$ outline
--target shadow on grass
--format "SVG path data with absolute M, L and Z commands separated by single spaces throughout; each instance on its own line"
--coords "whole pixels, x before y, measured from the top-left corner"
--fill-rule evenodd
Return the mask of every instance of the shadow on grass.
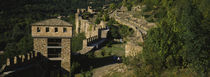
M 99 58 L 92 57 L 91 55 L 75 55 L 77 56 L 72 56 L 72 58 L 74 61 L 72 62 L 78 62 L 80 65 L 80 67 L 76 68 L 77 69 L 73 72 L 76 74 L 77 73 L 85 72 L 90 70 L 96 68 L 108 65 L 116 63 L 118 63 L 116 59 L 114 58 L 117 56 L 111 56 Z
M 108 45 L 112 46 L 114 44 L 120 44 L 120 42 L 115 42 L 111 41 L 113 42 L 106 41 L 106 42 L 100 45 L 99 48 L 95 48 L 86 54 L 82 55 L 81 54 L 77 55 L 72 55 L 71 57 L 71 61 L 73 65 L 74 63 L 72 62 L 75 62 L 79 64 L 79 66 L 73 69 L 75 70 L 71 72 L 74 74 L 77 74 L 78 73 L 90 71 L 92 69 L 108 65 L 118 63 L 122 63 L 116 60 L 117 59 L 116 57 L 118 56 L 113 55 L 105 57 L 97 58 L 94 56 L 94 52 L 97 50 L 101 49 L 105 46 L 110 46 Z M 73 67 L 76 65 L 71 66 Z

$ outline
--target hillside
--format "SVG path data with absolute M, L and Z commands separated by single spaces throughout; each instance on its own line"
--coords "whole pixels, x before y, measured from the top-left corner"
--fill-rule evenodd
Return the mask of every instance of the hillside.
M 124 5 L 129 11 L 133 8 L 129 6 L 134 6 L 138 5 L 142 6 L 146 6 L 139 15 L 143 16 L 148 20 L 146 21 L 155 22 L 158 26 L 147 31 L 147 34 L 143 44 L 143 52 L 135 57 L 133 58 L 128 58 L 127 64 L 134 67 L 136 71 L 136 76 L 173 76 L 177 77 L 181 76 L 186 77 L 196 77 L 198 76 L 205 77 L 209 76 L 209 48 L 209 43 L 210 38 L 209 34 L 210 28 L 209 18 L 210 18 L 209 10 L 210 6 L 208 4 L 210 0 L 201 0 L 203 1 L 195 0 L 168 0 L 170 1 L 164 0 L 140 0 L 143 1 L 137 4 L 134 2 L 139 0 L 130 1 L 132 0 L 124 0 Z M 180 70 L 183 73 L 179 73 Z
M 81 28 L 85 31 L 74 35 L 70 38 L 71 42 L 67 47 L 72 48 L 66 51 L 69 52 L 68 59 L 70 69 L 68 66 L 69 73 L 64 76 L 89 77 L 93 76 L 96 77 L 210 77 L 210 71 L 209 57 L 210 47 L 210 0 L 19 0 L 21 1 L 13 0 L 0 0 L 0 51 L 4 51 L 4 53 L 0 55 L 0 67 L 6 62 L 7 58 L 11 58 L 17 55 L 21 55 L 33 50 L 33 40 L 31 34 L 31 24 L 38 21 L 48 19 L 61 17 L 59 18 L 73 24 L 72 35 L 74 32 L 75 28 L 80 30 Z M 101 44 L 95 44 L 96 47 L 88 49 L 82 48 L 88 43 L 93 43 L 101 39 L 99 35 L 86 38 L 86 33 L 88 30 L 103 30 L 101 26 L 97 29 L 95 25 L 100 25 L 102 20 L 105 25 L 104 29 L 107 29 L 105 43 Z M 81 14 L 76 14 L 76 15 L 81 16 L 82 21 L 87 21 L 82 23 L 78 20 L 78 29 L 75 26 L 75 15 L 79 7 Z M 84 11 L 88 6 L 92 6 L 95 12 Z M 80 54 L 74 53 L 82 49 L 84 49 L 85 54 Z M 61 72 L 57 71 L 59 73 L 53 75 L 60 76 Z M 90 26 L 88 23 L 95 24 Z M 99 31 L 96 34 L 102 33 Z M 24 74 L 24 71 L 19 74 Z M 49 64 L 45 65 L 49 67 Z M 58 58 L 61 59 L 65 58 Z

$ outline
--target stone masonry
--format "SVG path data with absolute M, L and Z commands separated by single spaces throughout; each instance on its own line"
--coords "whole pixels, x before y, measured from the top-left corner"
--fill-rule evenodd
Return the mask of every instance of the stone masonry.
M 62 47 L 61 57 L 62 59 L 61 64 L 61 68 L 62 66 L 65 70 L 70 71 L 70 62 L 71 56 L 69 55 L 71 55 L 70 51 L 71 47 L 70 49 L 71 45 L 71 42 L 70 41 L 72 40 L 68 39 L 62 39 L 62 44 L 61 42 L 63 49 Z
M 130 42 L 128 42 L 125 46 L 125 57 L 131 56 L 135 56 L 140 53 L 142 52 L 143 48 L 140 46 Z
M 131 11 L 129 11 L 124 7 L 120 7 L 122 8 L 115 10 L 111 15 L 110 13 L 110 17 L 114 18 L 118 23 L 129 26 L 131 28 L 134 30 L 134 34 L 135 36 L 131 38 L 127 39 L 130 41 L 128 42 L 127 43 L 125 47 L 125 54 L 126 58 L 128 56 L 134 56 L 139 53 L 141 53 L 142 49 L 142 47 L 137 44 L 139 43 L 143 43 L 144 41 L 144 37 L 147 33 L 147 29 L 148 30 L 154 27 L 155 27 L 155 23 L 151 23 L 146 21 L 144 17 L 138 18 L 135 17 L 134 14 L 137 10 L 138 11 L 140 12 L 143 6 L 135 6 L 137 7 L 133 7 Z
M 86 37 L 86 38 L 90 38 L 93 37 L 98 36 L 98 30 L 102 28 L 105 28 L 105 25 L 106 23 L 102 21 L 100 24 L 96 24 L 88 19 L 83 19 L 81 15 L 83 15 L 81 14 L 85 12 L 89 12 L 89 11 L 82 9 L 77 9 L 77 13 L 75 15 L 75 23 L 76 27 L 75 31 L 76 33 L 80 33 L 84 32 Z
M 48 19 L 43 21 L 37 22 L 32 24 L 32 35 L 34 43 L 34 51 L 36 52 L 40 52 L 42 56 L 46 57 L 48 59 L 53 62 L 53 61 L 59 63 L 57 64 L 61 64 L 57 67 L 61 67 L 63 70 L 60 71 L 63 73 L 69 73 L 70 71 L 70 67 L 71 51 L 71 47 L 72 29 L 72 24 L 69 24 L 69 23 L 59 19 Z
M 44 56 L 47 56 L 47 38 L 34 38 L 33 42 L 34 40 L 34 51 L 39 52 Z

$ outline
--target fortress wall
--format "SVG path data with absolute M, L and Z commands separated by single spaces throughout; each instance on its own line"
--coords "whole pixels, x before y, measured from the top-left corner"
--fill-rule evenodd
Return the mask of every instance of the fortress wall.
M 79 17 L 77 21 L 80 23 L 77 27 L 76 31 L 77 29 L 77 33 L 80 33 L 84 32 L 87 39 L 88 38 L 95 36 L 98 36 L 98 30 L 101 26 L 102 25 L 98 25 L 94 24 L 87 20 L 85 20 L 80 17 Z M 78 24 L 78 23 L 77 22 L 77 24 Z
M 40 54 L 37 53 L 39 52 L 32 52 L 32 51 L 28 53 L 27 54 L 15 56 L 12 58 L 7 58 L 6 63 L 7 66 L 9 66 L 17 64 L 23 63 L 27 61 L 29 61 L 33 59 L 38 57 Z
M 33 44 L 34 42 L 34 51 L 36 52 L 40 52 L 42 55 L 47 57 L 47 38 L 34 38 L 33 42 L 34 40 Z
M 135 56 L 140 53 L 142 52 L 143 48 L 140 46 L 134 44 L 130 42 L 128 42 L 125 47 L 125 57 L 131 56 Z
M 64 27 L 60 26 L 32 26 L 32 37 L 72 37 L 72 27 L 68 26 Z M 65 32 L 63 32 L 63 28 L 66 28 L 67 31 Z M 37 32 L 37 28 L 40 28 L 40 32 Z M 49 28 L 49 32 L 46 32 L 46 28 Z M 58 28 L 58 32 L 55 32 L 55 28 Z

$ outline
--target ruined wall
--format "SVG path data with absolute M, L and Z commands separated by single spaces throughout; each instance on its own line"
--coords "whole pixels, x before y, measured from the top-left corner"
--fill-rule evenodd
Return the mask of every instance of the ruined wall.
M 5 64 L 4 63 L 2 67 L 0 67 L 0 73 L 1 73 L 5 71 L 11 70 L 15 68 L 24 64 L 27 64 L 32 63 L 30 62 L 36 59 L 40 59 L 38 57 L 42 56 L 39 54 L 41 53 L 30 51 L 32 52 L 29 52 L 25 54 L 15 56 L 11 58 L 8 58 L 4 61 L 6 61 Z M 2 77 L 1 74 L 0 75 L 0 77 Z
M 79 33 L 79 10 L 75 15 L 75 32 L 76 34 Z
M 34 40 L 33 44 L 34 42 L 34 51 L 36 52 L 40 52 L 42 55 L 47 57 L 47 38 L 34 38 L 33 42 Z
M 87 43 L 87 39 L 84 39 L 83 42 L 83 48 L 86 48 L 88 44 Z
M 107 22 L 103 21 L 101 21 L 99 25 L 98 24 L 99 28 L 106 28 Z
M 142 52 L 143 48 L 140 46 L 136 44 L 129 42 L 128 42 L 125 47 L 125 57 L 131 56 L 135 56 L 140 53 Z
M 93 23 L 88 20 L 82 19 L 83 18 L 79 16 L 79 13 L 76 13 L 75 16 L 76 16 L 75 19 L 76 29 L 76 33 L 80 33 L 84 32 L 87 39 L 88 38 L 95 36 L 98 36 L 98 30 L 100 26 L 101 25 L 97 25 Z
M 26 54 L 14 56 L 13 58 L 7 58 L 6 63 L 7 66 L 12 66 L 10 65 L 25 63 L 23 62 L 29 61 L 40 56 L 41 55 L 37 52 L 31 52 L 33 51 L 30 52 Z
M 66 39 L 68 38 L 64 39 L 63 37 L 62 41 L 61 45 L 62 43 L 61 59 L 62 57 L 61 66 L 61 67 L 65 69 L 65 71 L 71 72 L 70 71 L 70 67 L 71 63 L 70 65 L 71 53 L 71 47 L 70 49 L 71 45 L 71 39 Z
M 101 36 L 99 37 L 103 38 L 107 38 L 107 35 L 109 30 L 102 30 L 101 32 Z

